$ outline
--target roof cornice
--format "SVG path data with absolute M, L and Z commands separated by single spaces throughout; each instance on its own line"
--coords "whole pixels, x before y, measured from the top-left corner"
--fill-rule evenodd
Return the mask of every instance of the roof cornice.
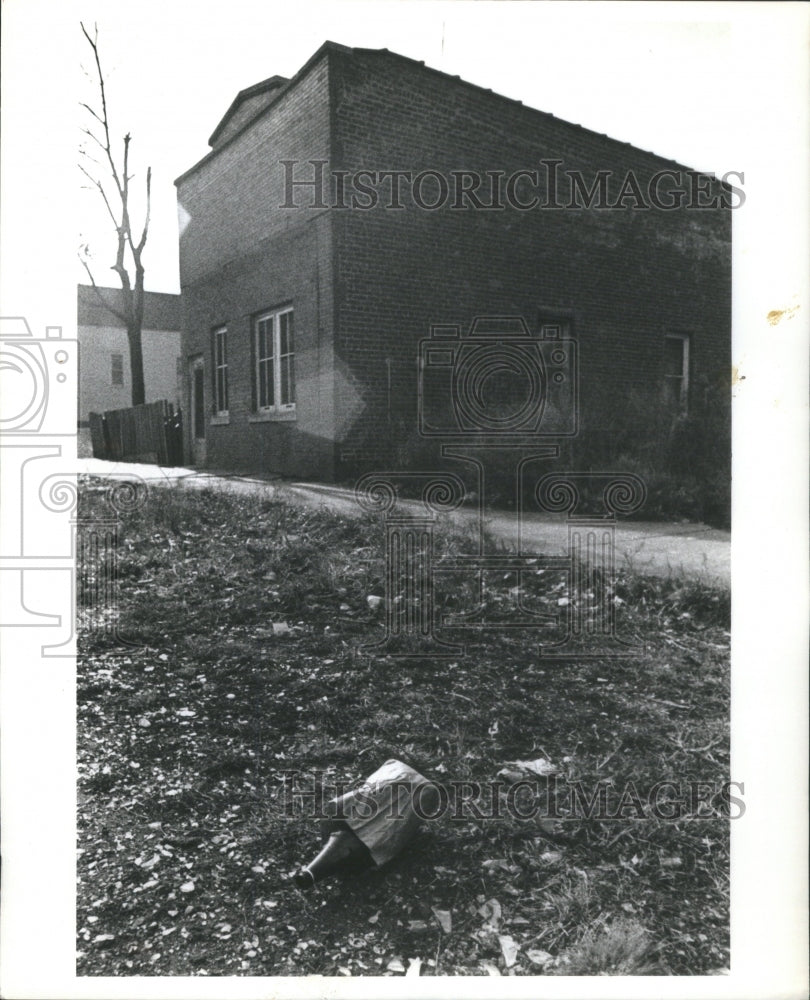
M 642 154 L 660 164 L 685 170 L 694 170 L 674 160 L 578 124 L 569 122 L 550 113 L 533 108 L 520 100 L 504 96 L 492 90 L 428 66 L 422 61 L 398 54 L 387 49 L 353 48 L 327 40 L 289 81 L 279 87 L 274 98 L 253 116 L 231 136 L 210 152 L 175 180 L 176 186 L 213 158 L 278 103 L 281 98 L 301 81 L 324 55 L 332 52 L 350 56 L 355 55 L 370 55 L 399 61 L 418 67 L 422 71 L 447 80 L 457 85 L 480 93 L 522 109 L 530 114 L 552 121 L 562 127 L 577 131 L 608 142 L 618 148 L 630 149 Z M 226 118 L 251 91 L 258 93 L 268 81 L 264 81 L 239 93 L 226 114 Z M 709 177 L 715 177 L 711 172 L 695 171 Z M 213 135 L 221 130 L 224 118 Z M 274 77 L 269 80 L 281 79 Z
M 296 86 L 323 57 L 330 52 L 352 54 L 353 49 L 327 40 L 319 48 L 292 78 L 278 88 L 274 97 L 251 117 L 233 134 L 204 156 L 195 164 L 174 180 L 175 187 L 216 156 L 276 105 L 285 94 Z M 231 114 L 237 104 L 255 88 L 259 88 L 256 93 L 260 92 L 263 85 L 270 81 L 264 81 L 239 93 L 226 114 L 226 118 Z M 214 135 L 221 129 L 224 120 L 217 126 Z
M 276 75 L 242 90 L 238 93 L 215 129 L 208 141 L 209 145 L 214 147 L 218 138 L 240 105 L 246 100 L 267 91 L 276 89 L 289 82 L 288 78 Z

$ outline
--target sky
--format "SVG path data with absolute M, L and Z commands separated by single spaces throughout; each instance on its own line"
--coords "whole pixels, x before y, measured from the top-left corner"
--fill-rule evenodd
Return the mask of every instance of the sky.
M 39 7 L 59 33 L 60 43 L 74 54 L 73 73 L 57 86 L 71 92 L 76 147 L 83 122 L 79 101 L 97 103 L 91 51 L 79 31 L 79 21 L 97 25 L 114 133 L 132 133 L 131 155 L 136 187 L 150 164 L 153 172 L 153 221 L 146 258 L 148 289 L 178 292 L 176 207 L 173 180 L 207 153 L 207 139 L 238 91 L 274 74 L 291 77 L 326 39 L 357 47 L 388 48 L 539 109 L 700 169 L 720 174 L 744 168 L 739 140 L 744 133 L 745 110 L 733 99 L 740 68 L 739 46 L 735 45 L 732 4 L 575 4 L 488 2 L 347 2 L 279 4 L 234 0 L 226 5 L 142 1 L 135 7 L 118 3 L 24 0 L 28 10 L 22 15 L 21 0 L 4 0 L 30 31 Z M 115 247 L 98 193 L 80 190 L 76 172 L 75 203 L 79 233 L 89 242 L 102 276 Z
M 18 259 L 15 247 L 32 238 L 38 265 L 49 257 L 60 278 L 59 301 L 66 304 L 73 282 L 87 280 L 76 256 L 79 243 L 89 243 L 99 283 L 118 284 L 109 268 L 115 253 L 114 236 L 97 192 L 83 189 L 77 166 L 81 127 L 89 121 L 79 102 L 97 103 L 92 55 L 78 24 L 97 25 L 114 135 L 132 134 L 131 159 L 135 190 L 142 184 L 147 165 L 152 167 L 152 223 L 145 257 L 147 289 L 179 292 L 175 179 L 208 152 L 207 139 L 239 90 L 277 73 L 290 78 L 327 39 L 351 46 L 387 48 L 547 112 L 707 172 L 750 171 L 781 155 L 778 143 L 794 133 L 793 107 L 778 98 L 801 93 L 803 61 L 788 45 L 807 24 L 800 5 L 772 3 L 587 3 L 400 0 L 305 0 L 296 4 L 234 0 L 228 3 L 141 0 L 137 6 L 104 0 L 4 0 L 4 118 L 4 193 L 4 238 L 3 289 L 36 288 L 38 267 Z M 48 223 L 44 241 L 31 237 L 32 214 Z M 776 142 L 755 143 L 757 128 L 776 131 Z

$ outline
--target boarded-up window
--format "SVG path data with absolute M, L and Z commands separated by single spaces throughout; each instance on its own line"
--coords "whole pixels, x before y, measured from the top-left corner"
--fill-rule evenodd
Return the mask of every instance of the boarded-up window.
M 668 403 L 675 408 L 686 409 L 688 398 L 689 360 L 689 336 L 685 334 L 667 334 L 664 343 L 664 385 L 665 397 Z

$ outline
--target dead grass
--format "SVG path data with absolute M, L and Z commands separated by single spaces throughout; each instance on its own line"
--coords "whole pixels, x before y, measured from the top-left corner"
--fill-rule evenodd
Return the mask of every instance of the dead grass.
M 615 589 L 624 628 L 644 638 L 646 653 L 625 660 L 572 658 L 562 663 L 540 657 L 533 631 L 488 631 L 457 660 L 384 659 L 358 656 L 357 645 L 382 635 L 382 608 L 370 609 L 367 596 L 383 594 L 383 526 L 372 518 L 354 520 L 255 498 L 164 488 L 151 491 L 147 505 L 122 519 L 116 558 L 120 608 L 118 635 L 98 627 L 98 608 L 83 608 L 78 685 L 79 821 L 79 973 L 83 975 L 214 975 L 385 974 L 390 961 L 423 957 L 423 974 L 482 975 L 495 966 L 504 974 L 707 974 L 728 962 L 728 821 L 724 802 L 710 796 L 689 801 L 689 783 L 728 780 L 728 596 L 704 587 L 623 577 Z M 389 866 L 305 896 L 291 885 L 290 874 L 317 846 L 316 822 L 284 798 L 284 775 L 295 769 L 299 782 L 353 781 L 395 754 L 409 755 L 440 779 L 504 783 L 497 801 L 508 796 L 509 781 L 498 774 L 508 762 L 543 757 L 557 765 L 561 794 L 547 784 L 538 789 L 545 811 L 556 800 L 558 820 L 445 816 L 428 824 L 412 848 Z M 674 782 L 681 792 L 681 818 L 665 819 L 649 808 L 648 791 L 661 781 Z M 559 581 L 539 572 L 525 585 L 532 607 L 558 609 Z M 570 790 L 579 783 L 584 793 L 599 787 L 614 818 L 586 817 Z M 460 577 L 441 598 L 449 609 L 469 607 L 475 591 Z M 102 512 L 104 493 L 92 480 L 82 489 L 82 515 Z M 473 540 L 439 534 L 437 560 L 471 547 Z M 506 598 L 511 580 L 484 595 L 493 615 Z M 452 911 L 453 932 L 444 935 L 433 917 L 433 907 Z M 503 959 L 499 934 L 519 945 L 514 965 Z M 481 913 L 493 898 L 501 910 L 495 928 Z M 539 964 L 527 956 L 537 950 L 550 956 Z M 637 789 L 641 812 L 626 791 Z M 102 571 L 87 565 L 89 583 Z
M 565 974 L 586 976 L 591 975 L 651 975 L 659 970 L 651 958 L 651 945 L 650 934 L 639 922 L 620 918 L 611 925 L 597 928 L 589 927 L 577 942 L 562 954 L 558 968 Z

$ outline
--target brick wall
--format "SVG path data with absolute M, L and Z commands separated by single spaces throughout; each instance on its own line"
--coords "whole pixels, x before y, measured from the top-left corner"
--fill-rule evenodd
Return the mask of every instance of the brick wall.
M 619 409 L 630 391 L 647 394 L 651 408 L 658 405 L 663 381 L 664 335 L 668 330 L 690 333 L 692 376 L 727 377 L 730 361 L 730 212 L 726 210 L 532 210 L 475 211 L 451 209 L 452 195 L 444 208 L 425 212 L 407 201 L 406 208 L 335 211 L 336 247 L 337 354 L 363 387 L 365 410 L 341 445 L 342 473 L 357 467 L 389 464 L 400 440 L 415 429 L 417 341 L 428 334 L 431 323 L 458 323 L 465 329 L 476 314 L 521 314 L 534 327 L 540 306 L 573 310 L 580 351 L 583 418 L 596 412 L 597 397 L 611 396 Z M 589 179 L 604 169 L 621 178 L 630 169 L 642 182 L 672 163 L 431 71 L 392 54 L 357 50 L 353 55 L 333 54 L 334 130 L 332 167 L 347 170 L 437 170 L 445 176 L 459 170 L 514 172 L 538 168 L 540 159 L 562 159 L 559 171 L 579 170 Z M 390 428 L 390 435 L 368 434 L 369 426 Z M 521 199 L 529 200 L 528 188 L 517 188 Z M 559 201 L 568 203 L 567 190 L 560 190 Z M 426 183 L 426 200 L 434 195 Z
M 271 108 L 178 181 L 178 199 L 187 221 L 181 237 L 181 280 L 184 303 L 184 363 L 202 354 L 208 367 L 205 391 L 210 394 L 210 335 L 215 326 L 228 325 L 231 403 L 228 423 L 216 421 L 208 428 L 207 461 L 210 466 L 264 470 L 325 478 L 348 477 L 360 468 L 400 466 L 416 433 L 418 343 L 436 323 L 468 326 L 476 315 L 522 315 L 534 330 L 540 308 L 563 310 L 572 317 L 579 346 L 583 423 L 603 420 L 605 404 L 620 415 L 630 394 L 642 394 L 652 414 L 662 398 L 665 333 L 686 331 L 691 336 L 691 378 L 727 379 L 730 365 L 730 212 L 726 210 L 505 209 L 496 211 L 443 208 L 427 212 L 406 201 L 403 210 L 385 209 L 385 192 L 376 208 L 314 208 L 312 189 L 295 189 L 296 208 L 281 209 L 287 197 L 281 160 L 294 160 L 296 180 L 316 176 L 309 160 L 326 160 L 326 171 L 391 170 L 500 172 L 504 179 L 519 170 L 540 170 L 536 194 L 547 200 L 540 160 L 561 160 L 558 171 L 580 171 L 589 183 L 603 170 L 617 178 L 632 170 L 643 188 L 654 173 L 677 165 L 435 72 L 393 54 L 325 46 Z M 251 329 L 257 311 L 291 302 L 296 320 L 297 420 L 257 424 L 251 421 Z M 327 179 L 323 194 L 333 207 L 337 192 Z M 525 185 L 514 192 L 523 199 L 532 194 Z M 566 205 L 569 191 L 561 186 L 558 199 Z
M 331 220 L 322 212 L 293 213 L 280 208 L 284 200 L 284 173 L 279 160 L 329 158 L 328 66 L 325 57 L 312 65 L 295 86 L 246 131 L 226 142 L 177 182 L 181 217 L 188 219 L 180 237 L 181 283 L 184 307 L 184 364 L 202 354 L 206 363 L 205 405 L 209 420 L 205 450 L 208 467 L 274 472 L 332 478 L 335 425 L 333 398 L 335 377 L 332 344 Z M 293 305 L 295 319 L 296 419 L 255 422 L 253 386 L 252 334 L 256 314 L 283 305 Z M 229 414 L 226 422 L 212 418 L 212 330 L 224 324 L 228 328 Z

